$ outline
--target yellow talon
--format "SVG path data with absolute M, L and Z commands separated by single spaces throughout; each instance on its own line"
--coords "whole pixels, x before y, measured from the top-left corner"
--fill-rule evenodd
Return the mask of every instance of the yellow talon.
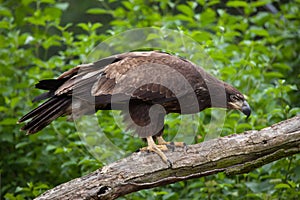
M 172 167 L 172 163 L 171 162 L 162 151 L 166 151 L 168 150 L 167 146 L 162 144 L 158 145 L 156 145 L 152 137 L 153 136 L 150 136 L 146 138 L 147 140 L 148 146 L 140 149 L 140 151 L 150 151 L 154 152 L 160 156 L 163 161 L 169 165 L 169 167 Z

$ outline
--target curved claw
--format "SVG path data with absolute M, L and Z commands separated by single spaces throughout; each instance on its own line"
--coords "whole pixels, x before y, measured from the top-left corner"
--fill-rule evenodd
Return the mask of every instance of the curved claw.
M 175 146 L 174 142 L 171 142 L 169 143 L 164 144 L 169 148 L 167 149 L 171 149 L 173 153 L 175 150 Z
M 173 164 L 168 158 L 167 160 L 169 168 L 172 168 Z
M 166 146 L 173 150 L 174 152 L 176 146 L 177 147 L 183 147 L 184 149 L 185 154 L 187 151 L 187 144 L 184 142 L 167 142 L 161 137 L 163 136 L 158 136 L 157 139 L 159 145 L 168 145 Z

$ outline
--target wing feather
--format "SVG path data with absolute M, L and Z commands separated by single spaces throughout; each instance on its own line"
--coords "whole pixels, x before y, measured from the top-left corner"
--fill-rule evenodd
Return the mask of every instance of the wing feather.
M 114 63 L 105 67 L 104 72 L 106 79 L 111 79 L 115 81 L 115 86 L 110 88 L 111 94 L 123 93 L 139 99 L 147 101 L 162 98 L 168 98 L 172 99 L 176 96 L 181 96 L 185 94 L 188 89 L 192 88 L 192 86 L 184 76 L 187 66 L 191 69 L 191 73 L 196 72 L 194 65 L 179 58 L 171 55 L 157 52 L 141 53 L 141 54 L 134 52 L 135 53 L 130 53 L 119 55 L 119 58 L 124 57 L 121 61 Z M 95 84 L 92 91 L 103 91 L 103 84 Z M 92 92 L 96 95 L 100 95 L 102 92 Z M 179 78 L 184 79 L 184 81 L 177 79 Z M 114 88 L 114 91 L 111 90 Z
M 61 95 L 73 91 L 80 94 L 89 91 L 91 96 L 103 96 L 121 94 L 146 101 L 167 101 L 168 99 L 172 100 L 176 97 L 182 96 L 192 89 L 194 91 L 192 80 L 194 80 L 194 74 L 199 73 L 194 64 L 178 57 L 163 53 L 153 51 L 151 52 L 133 52 L 125 53 L 109 57 L 93 63 L 81 65 L 74 68 L 62 74 L 58 79 L 70 78 L 55 91 L 55 95 Z

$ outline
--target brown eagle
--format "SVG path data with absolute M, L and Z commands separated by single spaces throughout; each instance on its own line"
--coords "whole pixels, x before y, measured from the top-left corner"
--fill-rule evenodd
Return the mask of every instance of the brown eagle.
M 167 113 L 179 113 L 183 114 L 196 113 L 211 107 L 215 107 L 239 110 L 249 117 L 251 110 L 243 95 L 234 87 L 212 76 L 206 72 L 200 67 L 185 59 L 169 54 L 156 51 L 146 51 L 142 52 L 131 52 L 115 55 L 105 58 L 93 63 L 80 65 L 65 72 L 56 79 L 42 80 L 36 84 L 36 88 L 49 91 L 37 97 L 32 101 L 48 100 L 24 116 L 19 121 L 20 123 L 30 119 L 32 119 L 20 129 L 30 134 L 36 133 L 51 123 L 52 121 L 61 116 L 68 115 L 70 119 L 74 119 L 83 115 L 93 114 L 98 110 L 122 110 L 124 115 L 124 119 L 127 123 L 129 128 L 134 129 L 135 133 L 147 140 L 148 146 L 142 149 L 155 152 L 167 163 L 172 164 L 162 151 L 167 149 L 166 145 L 171 143 L 165 141 L 162 137 L 164 126 L 164 118 Z M 184 143 L 175 143 L 175 145 L 181 145 Z

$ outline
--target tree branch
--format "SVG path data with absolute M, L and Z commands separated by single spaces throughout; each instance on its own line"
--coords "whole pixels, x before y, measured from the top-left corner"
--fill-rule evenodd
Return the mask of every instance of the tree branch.
M 228 175 L 245 173 L 271 162 L 300 152 L 300 116 L 297 116 L 266 128 L 259 131 L 255 130 L 245 132 L 241 134 L 236 134 L 225 137 L 214 139 L 197 144 L 188 146 L 187 152 L 184 152 L 183 148 L 175 148 L 175 150 L 166 152 L 166 156 L 174 163 L 171 169 L 163 162 L 159 156 L 153 153 L 140 152 L 134 153 L 128 157 L 110 164 L 87 175 L 70 181 L 60 185 L 48 191 L 36 198 L 37 200 L 52 199 L 113 199 L 139 190 L 161 186 L 183 180 L 205 176 L 220 172 L 224 172 Z

